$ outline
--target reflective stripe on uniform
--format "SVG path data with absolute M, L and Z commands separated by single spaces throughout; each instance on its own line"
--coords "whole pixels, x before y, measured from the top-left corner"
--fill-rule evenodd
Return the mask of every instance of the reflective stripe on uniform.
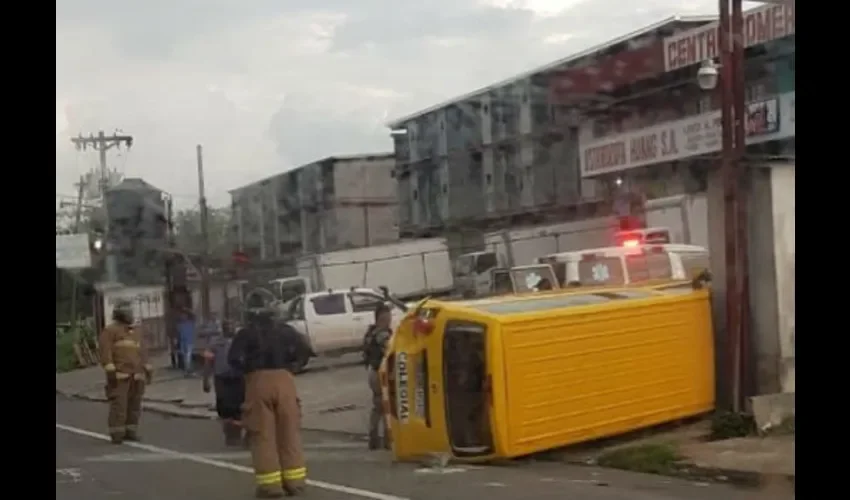
M 117 373 L 116 374 L 116 378 L 120 380 L 128 379 L 130 376 L 130 374 L 119 372 Z
M 126 425 L 126 430 L 129 431 L 136 431 L 138 428 L 138 426 L 134 424 L 130 424 Z
M 307 470 L 305 466 L 300 468 L 288 469 L 282 471 L 284 481 L 285 480 L 298 480 L 305 479 L 307 474 Z
M 117 426 L 113 427 L 109 427 L 109 434 L 112 435 L 117 434 L 121 434 L 126 432 L 126 426 Z
M 145 375 L 143 374 L 134 374 L 134 379 L 138 381 L 141 381 L 145 379 Z
M 255 474 L 256 484 L 261 485 L 279 484 L 281 481 L 281 472 L 279 471 L 263 474 Z
M 116 341 L 113 345 L 115 347 L 125 347 L 138 349 L 140 346 L 139 342 L 132 340 L 126 339 Z
M 116 365 L 112 363 L 109 363 L 105 365 L 104 366 L 105 371 L 115 371 L 116 369 Z

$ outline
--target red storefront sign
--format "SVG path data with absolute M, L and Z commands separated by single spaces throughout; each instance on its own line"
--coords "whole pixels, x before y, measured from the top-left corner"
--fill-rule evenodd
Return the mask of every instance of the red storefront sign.
M 713 23 L 666 38 L 663 42 L 664 64 L 664 71 L 671 71 L 699 63 L 707 59 L 719 57 L 718 22 Z M 745 46 L 750 47 L 795 34 L 795 6 L 791 3 L 778 5 L 767 5 L 754 9 L 747 10 L 744 14 L 744 30 Z

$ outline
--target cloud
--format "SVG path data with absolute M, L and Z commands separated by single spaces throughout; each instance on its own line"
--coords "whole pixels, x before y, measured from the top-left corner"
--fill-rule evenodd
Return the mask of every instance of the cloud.
M 386 120 L 429 106 L 623 34 L 676 13 L 711 13 L 717 8 L 714 0 L 643 0 L 638 8 L 628 0 L 434 0 L 430 2 L 401 2 L 386 0 L 255 0 L 248 4 L 234 0 L 151 0 L 131 3 L 100 0 L 57 0 L 57 193 L 73 192 L 72 181 L 97 162 L 93 154 L 76 152 L 68 139 L 77 134 L 122 129 L 136 138 L 134 149 L 120 157 L 110 154 L 111 164 L 177 195 L 181 204 L 190 205 L 195 192 L 195 144 L 204 145 L 207 189 L 214 204 L 226 204 L 227 190 L 328 155 L 388 151 L 392 146 L 383 124 Z

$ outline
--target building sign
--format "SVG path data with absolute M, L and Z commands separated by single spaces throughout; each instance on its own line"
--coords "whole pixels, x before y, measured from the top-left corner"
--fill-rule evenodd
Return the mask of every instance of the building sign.
M 135 287 L 124 287 L 105 290 L 103 293 L 103 303 L 104 317 L 107 323 L 111 321 L 113 308 L 120 301 L 125 301 L 129 302 L 133 310 L 134 319 L 139 320 L 163 317 L 165 308 L 164 299 L 165 289 L 161 286 L 139 286 Z
M 719 57 L 718 22 L 714 22 L 704 26 L 683 32 L 664 39 L 663 45 L 664 51 L 664 67 L 667 72 L 700 63 L 705 60 Z M 795 7 L 792 3 L 777 5 L 767 5 L 744 12 L 744 27 L 745 47 L 751 47 L 795 34 Z
M 580 163 L 583 178 L 669 161 L 679 160 L 690 157 L 721 151 L 721 115 L 720 110 L 606 138 L 584 141 L 591 136 L 593 123 L 586 124 L 582 131 Z M 794 110 L 795 106 L 795 91 L 778 97 L 748 104 L 746 118 L 747 144 L 752 144 L 787 138 L 795 136 Z
M 91 267 L 91 257 L 89 245 L 89 238 L 87 234 L 72 234 L 70 235 L 56 235 L 56 267 L 60 269 L 79 269 Z

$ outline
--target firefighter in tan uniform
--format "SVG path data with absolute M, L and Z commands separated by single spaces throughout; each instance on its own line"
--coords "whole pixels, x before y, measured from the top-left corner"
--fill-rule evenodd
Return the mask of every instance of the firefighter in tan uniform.
M 138 427 L 145 384 L 150 382 L 152 370 L 147 361 L 147 355 L 140 330 L 132 326 L 133 318 L 131 305 L 125 301 L 120 301 L 113 309 L 113 322 L 104 328 L 99 337 L 100 357 L 106 376 L 106 392 L 109 403 L 108 425 L 112 443 L 120 444 L 125 440 L 138 441 Z
M 255 310 L 247 314 L 248 324 L 235 337 L 228 353 L 228 362 L 236 369 L 245 374 L 246 391 L 242 417 L 243 426 L 248 432 L 248 441 L 255 473 L 257 498 L 279 498 L 285 494 L 292 496 L 301 494 L 306 486 L 306 469 L 301 442 L 300 427 L 301 416 L 294 378 L 290 370 L 302 349 L 309 348 L 300 333 L 287 324 L 275 324 L 270 310 Z

